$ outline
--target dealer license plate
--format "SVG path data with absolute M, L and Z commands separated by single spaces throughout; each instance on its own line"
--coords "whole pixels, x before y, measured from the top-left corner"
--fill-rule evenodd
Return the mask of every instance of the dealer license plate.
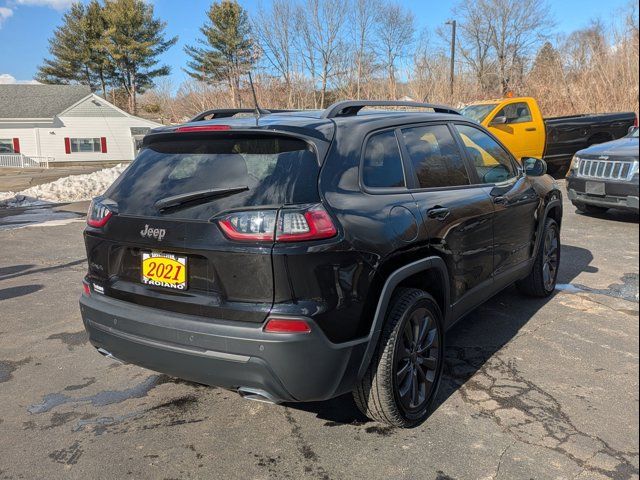
M 141 269 L 142 275 L 142 283 L 149 285 L 171 289 L 180 290 L 187 290 L 187 257 L 161 252 L 143 252 Z

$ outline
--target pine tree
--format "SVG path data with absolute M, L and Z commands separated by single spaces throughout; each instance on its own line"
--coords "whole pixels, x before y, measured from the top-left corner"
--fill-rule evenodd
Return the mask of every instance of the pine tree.
M 95 88 L 94 57 L 91 52 L 96 45 L 96 38 L 91 36 L 95 33 L 87 31 L 88 15 L 89 10 L 95 8 L 91 5 L 87 7 L 78 2 L 73 4 L 70 9 L 63 17 L 63 23 L 54 33 L 49 42 L 49 49 L 52 59 L 45 59 L 36 76 L 38 80 L 44 83 L 67 84 L 77 82 Z
M 87 5 L 83 28 L 86 41 L 84 46 L 85 54 L 88 59 L 91 71 L 94 73 L 95 80 L 99 85 L 101 89 L 103 97 L 107 99 L 107 85 L 112 84 L 115 73 L 113 65 L 104 51 L 102 47 L 103 36 L 107 26 L 102 7 L 98 0 L 93 0 Z
M 555 71 L 562 68 L 562 62 L 559 53 L 548 40 L 538 51 L 534 60 L 532 70 L 534 74 L 542 76 L 544 72 Z
M 187 63 L 186 72 L 193 78 L 211 84 L 222 82 L 226 83 L 230 88 L 234 106 L 241 107 L 240 88 L 240 78 L 251 70 L 257 59 L 257 48 L 251 34 L 251 28 L 246 10 L 234 0 L 223 0 L 212 4 L 207 14 L 209 21 L 200 29 L 204 37 L 198 40 L 198 46 L 185 46 L 185 52 L 193 59 Z
M 105 0 L 103 12 L 107 27 L 102 40 L 101 45 L 112 64 L 117 83 L 125 89 L 128 97 L 129 111 L 137 114 L 137 95 L 152 87 L 155 78 L 168 75 L 171 67 L 165 65 L 159 66 L 158 56 L 164 52 L 177 42 L 177 37 L 165 39 L 164 31 L 166 23 L 154 18 L 154 6 L 142 0 Z

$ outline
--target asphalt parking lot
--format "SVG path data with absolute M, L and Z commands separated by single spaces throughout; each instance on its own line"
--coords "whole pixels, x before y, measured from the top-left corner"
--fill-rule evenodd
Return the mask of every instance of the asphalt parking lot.
M 231 392 L 188 383 L 130 365 L 122 365 L 98 355 L 88 343 L 82 327 L 77 301 L 85 268 L 82 219 L 67 216 L 54 222 L 20 223 L 24 228 L 0 229 L 0 479 L 65 478 L 267 479 L 271 478 L 368 479 L 561 479 L 638 478 L 639 459 L 638 432 L 639 323 L 638 318 L 638 215 L 614 212 L 602 217 L 579 215 L 566 203 L 562 238 L 564 243 L 558 292 L 546 301 L 530 300 L 510 288 L 464 319 L 448 333 L 446 373 L 437 408 L 428 421 L 416 429 L 396 430 L 368 421 L 358 414 L 350 396 L 323 403 L 278 406 L 246 401 Z

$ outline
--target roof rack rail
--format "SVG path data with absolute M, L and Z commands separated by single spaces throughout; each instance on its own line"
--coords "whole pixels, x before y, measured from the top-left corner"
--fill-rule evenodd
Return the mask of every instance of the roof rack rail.
M 240 113 L 255 113 L 255 108 L 230 108 L 226 109 L 214 109 L 205 111 L 200 113 L 188 121 L 193 122 L 203 121 L 207 117 L 211 116 L 211 119 L 228 118 Z M 296 110 L 276 109 L 260 109 L 261 114 L 265 115 L 273 113 L 281 113 L 294 111 Z
M 325 109 L 322 114 L 322 118 L 331 118 L 351 116 L 357 115 L 359 111 L 365 107 L 375 107 L 398 106 L 424 108 L 428 108 L 433 109 L 435 113 L 461 114 L 452 107 L 436 104 L 424 103 L 411 101 L 365 100 L 359 100 L 357 101 L 349 100 L 335 103 Z

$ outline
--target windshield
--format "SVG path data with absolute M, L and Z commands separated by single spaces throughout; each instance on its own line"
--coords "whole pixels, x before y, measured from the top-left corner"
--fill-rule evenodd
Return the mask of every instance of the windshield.
M 106 193 L 105 197 L 117 202 L 119 214 L 207 220 L 217 214 L 230 209 L 258 206 L 313 203 L 319 201 L 317 183 L 319 168 L 316 156 L 312 148 L 302 140 L 288 137 L 260 137 L 243 135 L 223 138 L 188 138 L 155 142 L 143 150 L 132 164 Z M 179 199 L 194 194 L 203 201 L 178 209 L 161 209 L 160 205 L 173 197 Z
M 487 116 L 490 112 L 496 108 L 498 104 L 477 104 L 475 105 L 468 105 L 461 109 L 461 114 L 476 121 L 476 122 L 481 123 Z

